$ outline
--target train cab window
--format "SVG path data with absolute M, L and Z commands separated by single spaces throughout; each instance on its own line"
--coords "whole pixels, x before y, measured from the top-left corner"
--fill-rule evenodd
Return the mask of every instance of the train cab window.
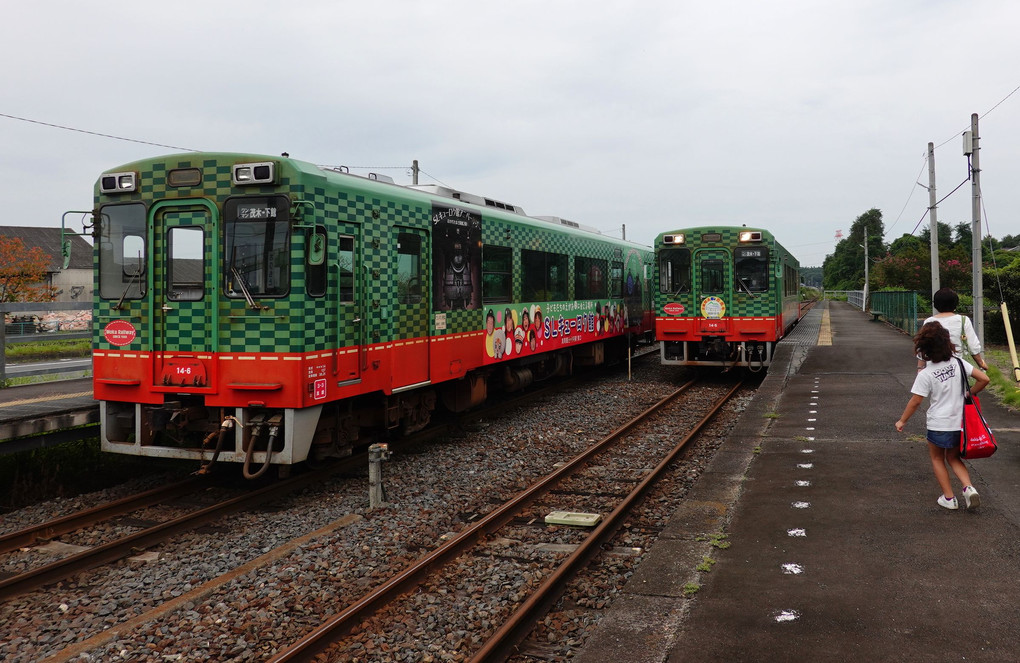
M 574 298 L 579 299 L 605 299 L 607 292 L 607 261 L 593 258 L 575 257 L 574 264 Z
M 406 304 L 420 303 L 422 299 L 422 278 L 421 237 L 410 233 L 399 233 L 397 242 L 397 290 L 399 303 Z
M 734 288 L 738 291 L 746 291 L 751 293 L 767 291 L 769 286 L 768 248 L 764 246 L 754 246 L 752 247 L 738 247 L 734 249 L 734 275 L 735 279 Z
M 125 205 L 107 205 L 101 208 L 99 218 L 99 294 L 103 299 L 139 299 L 145 296 L 147 283 L 146 225 L 146 211 L 143 204 L 134 203 Z
M 522 275 L 522 300 L 528 302 L 557 301 L 567 299 L 568 276 L 568 255 L 522 249 L 521 253 Z
M 673 294 L 674 296 L 691 291 L 691 253 L 689 249 L 661 249 L 659 257 L 660 292 Z
M 712 260 L 706 259 L 701 261 L 701 290 L 702 294 L 715 294 L 722 293 L 724 289 L 724 262 L 721 260 Z
M 322 297 L 326 291 L 328 260 L 322 260 L 313 265 L 308 259 L 311 255 L 312 251 L 306 251 L 305 272 L 305 285 L 307 294 L 311 297 Z M 328 244 L 326 229 L 320 225 L 309 231 L 306 237 L 306 246 L 314 242 L 321 242 Z M 324 252 L 328 255 L 328 249 Z
M 289 202 L 286 197 L 254 197 L 230 198 L 225 202 L 223 218 L 225 229 L 225 262 L 224 279 L 226 296 L 232 298 L 283 297 L 288 294 L 290 286 L 290 233 Z
M 204 248 L 205 232 L 201 227 L 191 226 L 177 226 L 169 228 L 167 237 L 168 249 L 168 277 L 167 299 L 174 301 L 197 301 L 202 299 L 204 294 L 205 272 Z
M 339 271 L 338 278 L 338 299 L 340 303 L 353 303 L 355 299 L 354 238 L 350 236 L 338 236 L 337 262 Z
M 485 245 L 482 250 L 482 295 L 484 303 L 508 303 L 512 301 L 512 249 L 508 247 Z
M 615 298 L 621 298 L 623 295 L 623 276 L 624 266 L 622 262 L 614 261 L 611 263 L 610 280 L 610 284 L 611 288 L 610 297 Z

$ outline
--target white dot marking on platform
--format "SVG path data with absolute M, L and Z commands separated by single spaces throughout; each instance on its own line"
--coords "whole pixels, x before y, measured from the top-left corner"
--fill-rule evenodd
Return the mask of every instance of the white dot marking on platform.
M 810 502 L 798 501 L 791 503 L 792 508 L 805 509 L 810 508 Z
M 775 621 L 779 623 L 795 621 L 800 618 L 800 612 L 795 610 L 784 610 L 775 615 Z
M 807 536 L 805 528 L 793 528 L 786 531 L 789 537 L 805 537 Z
M 786 563 L 781 565 L 784 574 L 789 575 L 798 575 L 803 573 L 805 571 L 801 565 L 794 563 Z
M 812 469 L 813 467 L 813 463 L 801 463 L 796 466 L 801 469 Z
M 795 485 L 799 487 L 807 487 L 811 485 L 811 481 L 801 480 L 797 480 L 799 481 L 795 481 Z

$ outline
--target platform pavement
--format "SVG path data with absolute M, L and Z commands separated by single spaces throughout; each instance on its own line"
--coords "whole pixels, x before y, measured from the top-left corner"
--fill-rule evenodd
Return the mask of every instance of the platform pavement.
M 925 446 L 923 405 L 900 434 L 893 427 L 908 399 L 916 369 L 910 337 L 843 303 L 831 302 L 813 309 L 777 353 L 775 364 L 729 438 L 692 492 L 687 496 L 575 662 L 684 663 L 691 661 L 1018 661 L 1020 653 L 1020 417 L 987 395 L 981 403 L 1000 444 L 995 457 L 967 462 L 982 501 L 975 511 L 948 511 L 935 504 L 939 493 Z M 725 532 L 728 549 L 714 548 L 708 537 Z M 708 573 L 695 570 L 706 556 L 715 562 Z M 692 597 L 683 590 L 699 585 Z
M 91 377 L 80 379 L 53 381 L 0 389 L 0 455 L 49 446 L 60 438 L 30 437 L 40 434 L 98 422 L 99 408 L 93 397 Z

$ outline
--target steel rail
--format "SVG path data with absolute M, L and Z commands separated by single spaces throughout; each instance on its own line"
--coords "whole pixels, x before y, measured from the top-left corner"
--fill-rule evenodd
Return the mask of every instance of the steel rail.
M 0 553 L 6 553 L 21 547 L 34 545 L 42 541 L 46 541 L 63 534 L 174 498 L 195 490 L 202 481 L 196 478 L 191 478 L 172 484 L 158 487 L 151 490 L 107 503 L 0 536 Z
M 328 466 L 309 473 L 282 480 L 180 517 L 137 532 L 112 542 L 100 545 L 13 577 L 0 580 L 0 600 L 4 600 L 68 577 L 72 574 L 111 562 L 230 514 L 284 495 L 308 484 L 321 481 L 333 474 L 367 463 L 367 453 L 349 457 Z
M 503 526 L 511 520 L 515 514 L 595 455 L 696 384 L 698 380 L 691 380 L 611 433 L 601 441 L 486 515 L 469 527 L 362 597 L 342 611 L 329 618 L 321 625 L 270 659 L 269 663 L 310 662 L 336 640 L 380 608 L 400 595 L 417 587 L 433 568 L 439 567 L 456 558 L 476 544 L 481 537 Z
M 537 620 L 541 618 L 558 598 L 571 578 L 587 564 L 601 549 L 601 545 L 612 537 L 634 505 L 683 450 L 689 441 L 695 437 L 729 400 L 736 391 L 742 386 L 742 382 L 737 384 L 716 402 L 708 413 L 631 492 L 610 515 L 606 517 L 578 547 L 521 605 L 470 659 L 470 663 L 489 663 L 495 661 L 505 661 L 517 652 L 517 647 L 532 630 Z

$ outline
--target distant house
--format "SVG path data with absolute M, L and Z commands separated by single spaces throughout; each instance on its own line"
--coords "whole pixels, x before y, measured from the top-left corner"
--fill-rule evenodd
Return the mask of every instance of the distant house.
M 43 285 L 52 286 L 56 295 L 53 301 L 70 302 L 91 302 L 93 295 L 93 246 L 81 236 L 68 233 L 65 238 L 71 241 L 71 256 L 68 268 L 63 269 L 63 257 L 61 249 L 61 228 L 55 228 L 14 226 L 0 226 L 0 235 L 9 238 L 19 238 L 27 248 L 38 247 L 51 256 Z

